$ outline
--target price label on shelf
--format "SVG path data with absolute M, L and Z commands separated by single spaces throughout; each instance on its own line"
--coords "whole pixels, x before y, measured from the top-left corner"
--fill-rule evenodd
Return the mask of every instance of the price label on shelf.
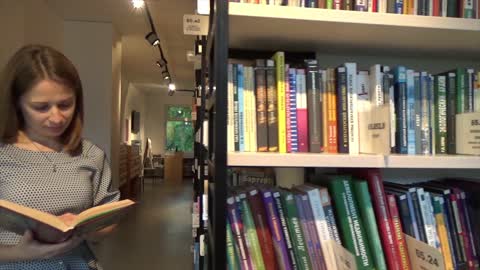
M 405 234 L 405 237 L 408 249 L 409 256 L 411 263 L 412 269 L 431 270 L 445 270 L 443 257 L 439 250 L 427 244 Z
M 204 36 L 208 35 L 209 20 L 209 16 L 197 15 L 191 15 L 185 14 L 183 17 L 183 27 L 184 35 L 196 35 L 194 36 L 201 35 L 199 36 L 204 35 Z

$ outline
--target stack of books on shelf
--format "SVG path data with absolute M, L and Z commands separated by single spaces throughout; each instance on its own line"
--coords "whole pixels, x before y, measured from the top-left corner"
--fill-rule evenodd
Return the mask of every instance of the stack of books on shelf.
M 248 3 L 257 4 L 312 8 L 317 8 L 339 10 L 348 10 L 366 12 L 371 12 L 414 15 L 467 18 L 472 19 L 476 19 L 480 18 L 480 13 L 478 10 L 479 0 L 463 0 L 459 1 L 451 0 L 442 1 L 438 0 L 230 0 L 230 2 Z
M 377 64 L 367 67 L 351 62 L 335 67 L 324 68 L 316 59 L 307 59 L 293 62 L 285 61 L 285 52 L 277 52 L 269 59 L 245 60 L 231 59 L 228 68 L 228 122 L 227 126 L 228 152 L 272 152 L 289 153 L 298 152 L 359 154 L 371 152 L 373 142 L 367 130 L 384 130 L 388 135 L 384 143 L 388 153 L 415 155 L 456 154 L 456 116 L 462 114 L 480 112 L 480 72 L 468 67 L 445 67 L 445 73 L 433 74 L 423 70 L 414 70 L 402 65 L 392 66 Z M 384 117 L 382 121 L 373 122 L 372 117 L 376 119 Z
M 436 267 L 424 269 L 478 269 L 479 233 L 479 201 L 473 195 L 480 190 L 480 182 L 462 179 L 444 179 L 406 185 L 383 181 L 379 169 L 363 169 L 341 174 L 320 175 L 307 184 L 295 186 L 289 189 L 275 187 L 271 185 L 245 183 L 239 186 L 231 187 L 227 196 L 227 255 L 228 269 L 392 269 L 419 269 L 419 263 L 426 263 Z M 341 249 L 348 250 L 356 267 L 342 268 L 337 257 Z

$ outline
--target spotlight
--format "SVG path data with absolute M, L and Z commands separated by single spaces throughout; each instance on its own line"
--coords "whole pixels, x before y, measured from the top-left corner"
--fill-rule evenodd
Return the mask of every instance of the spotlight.
M 170 78 L 169 72 L 167 71 L 163 71 L 162 74 L 164 80 L 169 80 Z
M 174 83 L 169 83 L 168 87 L 169 91 L 175 91 L 176 89 L 176 87 Z
M 145 37 L 148 42 L 153 46 L 156 46 L 160 44 L 160 41 L 156 33 L 155 32 L 152 32 L 148 33 Z
M 156 65 L 161 68 L 164 67 L 166 67 L 167 63 L 165 59 L 161 59 L 157 61 L 156 60 Z
M 143 0 L 132 0 L 133 7 L 136 9 L 143 8 L 145 4 Z

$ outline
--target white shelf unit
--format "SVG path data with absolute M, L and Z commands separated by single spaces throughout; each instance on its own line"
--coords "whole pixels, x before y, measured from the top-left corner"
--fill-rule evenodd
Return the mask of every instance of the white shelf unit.
M 281 154 L 277 153 L 231 152 L 227 154 L 227 164 L 231 166 L 256 167 L 314 167 L 345 168 L 349 167 L 360 168 L 390 168 L 394 169 L 401 168 L 419 168 L 424 169 L 428 168 L 449 169 L 478 169 L 480 166 L 480 157 L 459 155 L 457 156 L 445 156 L 397 155 L 392 155 L 388 156 L 363 154 L 359 155 L 333 154 L 295 153 Z
M 308 52 L 316 52 L 321 65 L 335 66 L 346 61 L 357 61 L 360 67 L 365 68 L 374 63 L 387 64 L 392 66 L 400 63 L 419 70 L 428 69 L 432 74 L 461 66 L 472 66 L 480 69 L 480 20 L 470 19 L 407 15 L 307 8 L 238 3 L 229 2 L 229 48 L 249 50 Z M 227 166 L 306 167 L 354 167 L 358 168 L 373 167 L 391 169 L 411 168 L 416 169 L 480 169 L 480 157 L 468 156 L 443 156 L 371 155 L 363 154 L 359 155 L 299 153 L 280 154 L 276 153 L 247 153 L 229 152 L 227 156 Z

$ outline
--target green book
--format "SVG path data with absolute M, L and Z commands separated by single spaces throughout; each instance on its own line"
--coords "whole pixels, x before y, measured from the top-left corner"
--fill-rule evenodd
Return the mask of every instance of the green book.
M 247 247 L 252 259 L 252 263 L 257 270 L 265 270 L 265 267 L 258 238 L 255 225 L 249 205 L 247 201 L 245 192 L 239 192 L 238 196 L 240 200 L 241 214 L 244 225 L 245 234 L 247 242 Z
M 369 247 L 373 254 L 373 259 L 374 265 L 376 270 L 387 270 L 387 268 L 381 243 L 375 216 L 368 187 L 368 182 L 361 180 L 352 180 L 352 185 L 355 197 L 357 201 L 358 205 L 361 205 L 360 210 L 360 216 L 362 221 L 365 226 L 366 235 Z
M 298 269 L 301 270 L 308 270 L 312 269 L 312 267 L 305 240 L 303 232 L 301 226 L 297 208 L 295 200 L 291 192 L 285 191 L 281 191 L 281 197 L 285 210 L 287 223 L 291 238 Z
M 447 97 L 447 92 L 446 88 L 447 84 L 446 75 L 436 75 L 434 81 L 434 97 L 435 123 L 434 127 L 435 137 L 435 154 L 447 154 Z
M 240 270 L 240 267 L 238 254 L 234 244 L 233 235 L 231 230 L 231 226 L 227 218 L 226 227 L 226 231 L 227 259 L 228 269 L 231 270 Z
M 353 193 L 351 176 L 343 175 L 335 175 L 330 177 L 329 188 L 336 212 L 342 238 L 345 248 L 351 252 L 356 257 L 357 269 L 367 270 L 375 269 L 373 263 L 368 244 L 364 227 L 360 217 L 358 205 L 357 204 Z
M 456 112 L 457 114 L 464 113 L 465 111 L 465 102 L 466 84 L 467 76 L 464 68 L 457 68 L 456 71 Z

